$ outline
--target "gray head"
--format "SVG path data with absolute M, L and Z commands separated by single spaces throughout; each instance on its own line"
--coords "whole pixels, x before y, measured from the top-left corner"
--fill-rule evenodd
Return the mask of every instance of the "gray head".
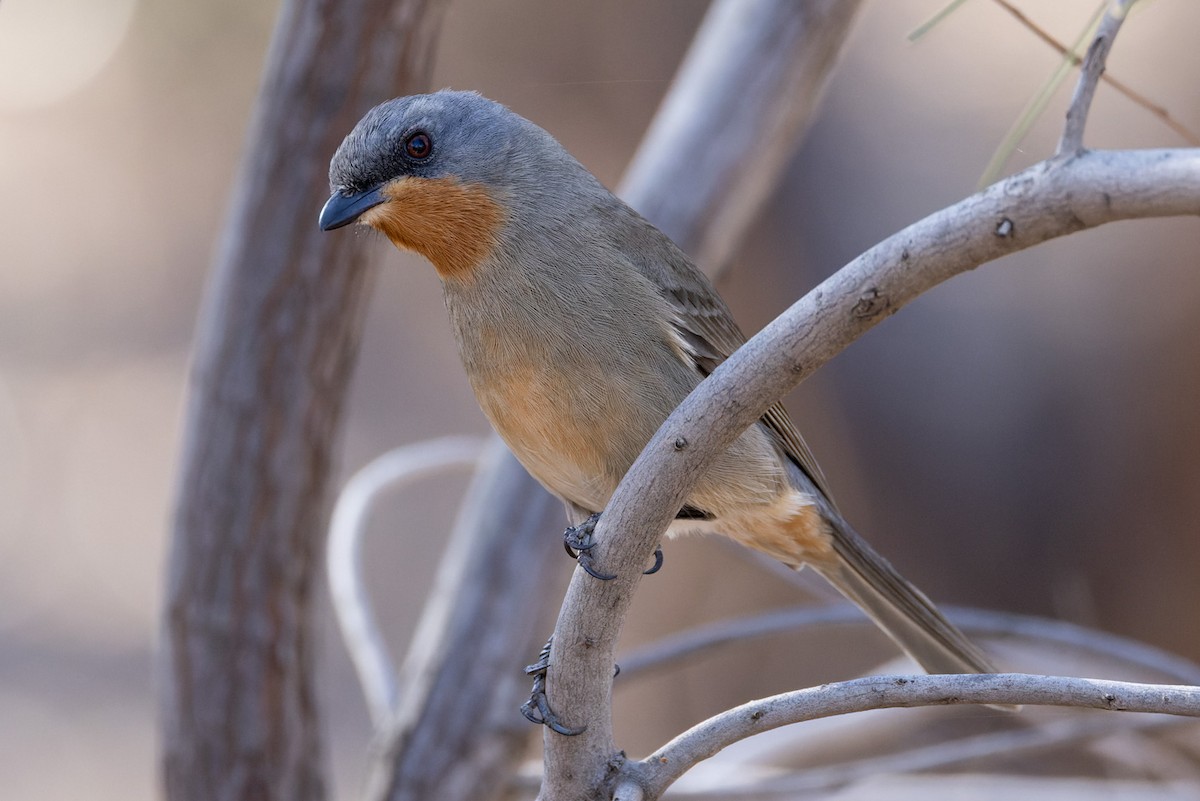
M 433 262 L 443 278 L 470 270 L 493 251 L 509 221 L 527 233 L 581 203 L 611 202 L 611 195 L 545 131 L 505 107 L 474 92 L 444 91 L 389 100 L 369 111 L 337 149 L 330 166 L 331 195 L 318 220 L 323 231 L 361 221 L 385 233 L 398 247 L 419 251 Z
M 522 181 L 545 175 L 546 164 L 567 161 L 576 169 L 582 171 L 549 134 L 505 107 L 474 92 L 443 90 L 432 94 L 403 97 L 382 103 L 369 111 L 339 146 L 330 164 L 329 179 L 333 195 L 321 213 L 320 224 L 325 231 L 354 222 L 369 209 L 389 199 L 383 191 L 387 185 L 401 179 L 452 180 L 490 190 L 494 196 L 503 195 Z

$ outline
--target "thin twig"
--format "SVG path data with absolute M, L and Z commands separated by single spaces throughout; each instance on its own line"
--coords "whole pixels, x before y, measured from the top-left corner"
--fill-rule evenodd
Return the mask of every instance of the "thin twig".
M 1136 640 L 1062 621 L 990 610 L 956 607 L 948 607 L 947 612 L 958 625 L 991 636 L 1038 640 L 1088 651 L 1157 673 L 1167 680 L 1200 686 L 1200 665 L 1185 658 Z
M 966 0 L 953 0 L 938 11 L 923 23 L 909 33 L 907 38 L 910 43 L 915 43 L 926 35 L 934 28 L 939 25 L 961 6 Z
M 957 625 L 971 633 L 995 637 L 1014 637 L 1083 649 L 1161 674 L 1165 679 L 1200 685 L 1200 667 L 1188 660 L 1134 640 L 1064 622 L 1010 613 L 942 605 L 941 610 Z M 808 627 L 832 625 L 873 625 L 858 608 L 847 602 L 780 610 L 709 624 L 666 637 L 620 657 L 620 682 L 624 683 L 646 672 L 659 669 L 719 646 L 752 638 L 772 635 Z
M 1032 21 L 1026 14 L 1006 0 L 992 0 L 998 5 L 1014 17 L 1029 31 L 1046 43 L 1074 65 L 1078 66 L 1082 61 L 1080 57 L 1045 30 Z
M 1173 118 L 1167 108 L 1157 103 L 1105 71 L 1101 76 L 1101 80 L 1142 108 L 1158 117 L 1173 131 L 1189 144 L 1195 146 L 1200 144 L 1200 136 Z M 1007 0 L 992 0 L 1013 16 L 1032 33 L 1054 49 L 1074 66 L 1080 65 L 1083 60 L 1073 51 L 1047 31 L 1039 26 L 1019 9 Z
M 641 778 L 649 797 L 656 798 L 689 767 L 744 738 L 785 725 L 842 714 L 884 708 L 965 704 L 1062 706 L 1200 717 L 1200 687 L 1143 684 L 1080 678 L 1015 674 L 983 674 L 979 675 L 924 675 L 872 677 L 795 691 L 748 703 L 716 716 L 682 734 L 641 762 Z
M 383 731 L 390 722 L 397 703 L 396 671 L 372 610 L 362 572 L 361 545 L 369 514 L 383 493 L 424 477 L 450 469 L 474 466 L 483 447 L 483 440 L 471 437 L 447 437 L 397 448 L 378 457 L 351 476 L 339 495 L 333 511 L 327 545 L 327 577 L 332 605 L 344 643 L 354 665 L 376 731 Z
M 1110 0 L 1109 9 L 1102 20 L 1094 39 L 1085 57 L 1080 77 L 1067 112 L 1064 130 L 1056 154 L 1060 156 L 1073 154 L 1082 150 L 1082 141 L 1087 119 L 1099 80 L 1105 68 L 1106 61 L 1116 36 L 1127 15 L 1129 9 L 1136 0 Z

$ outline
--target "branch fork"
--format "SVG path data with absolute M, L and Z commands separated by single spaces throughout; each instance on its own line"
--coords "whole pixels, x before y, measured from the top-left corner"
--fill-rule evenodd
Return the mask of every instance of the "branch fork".
M 1200 214 L 1200 149 L 1117 151 L 1085 151 L 1082 146 L 1083 130 L 1099 78 L 1130 1 L 1114 0 L 1086 59 L 1056 155 L 922 220 L 881 242 L 823 282 L 733 354 L 681 404 L 654 436 L 624 478 L 597 525 L 592 557 L 616 579 L 601 583 L 577 570 L 569 587 L 555 632 L 547 691 L 551 707 L 571 721 L 588 725 L 577 738 L 545 733 L 545 774 L 540 799 L 580 797 L 608 786 L 608 798 L 655 799 L 685 770 L 729 744 L 761 729 L 826 715 L 881 707 L 949 703 L 1049 704 L 1200 715 L 1200 693 L 1197 689 L 1025 675 L 879 677 L 804 690 L 734 709 L 701 724 L 640 763 L 622 760 L 614 775 L 612 760 L 620 754 L 613 740 L 611 715 L 612 667 L 616 639 L 647 559 L 695 481 L 727 446 L 777 399 L 868 330 L 935 285 L 982 264 L 1057 237 L 1116 220 Z

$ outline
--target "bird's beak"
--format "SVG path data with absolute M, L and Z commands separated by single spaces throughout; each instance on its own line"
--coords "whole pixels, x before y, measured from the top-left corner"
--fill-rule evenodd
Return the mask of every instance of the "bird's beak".
M 324 205 L 319 217 L 319 227 L 324 231 L 332 230 L 352 223 L 367 210 L 384 202 L 388 199 L 381 192 L 382 187 L 378 186 L 368 190 L 347 196 L 339 192 L 335 192 Z

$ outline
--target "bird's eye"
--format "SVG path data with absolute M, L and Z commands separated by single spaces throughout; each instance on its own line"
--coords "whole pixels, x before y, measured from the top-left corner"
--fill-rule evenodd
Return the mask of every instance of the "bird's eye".
M 405 142 L 405 151 L 410 158 L 419 159 L 423 159 L 429 156 L 432 150 L 432 139 L 428 134 L 422 131 L 418 131 L 408 136 Z

